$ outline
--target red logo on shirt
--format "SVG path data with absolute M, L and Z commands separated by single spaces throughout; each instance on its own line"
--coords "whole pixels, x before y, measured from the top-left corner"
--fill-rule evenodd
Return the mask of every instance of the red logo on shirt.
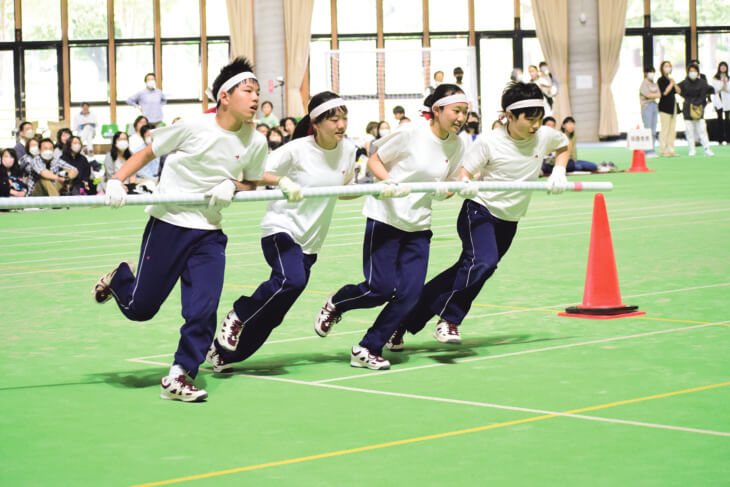
M 237 160 L 240 158 L 240 155 L 237 155 L 235 156 Z
M 342 170 L 342 174 L 345 174 L 347 172 L 344 170 Z
M 449 162 L 448 158 L 447 160 L 446 158 L 445 163 L 448 164 Z

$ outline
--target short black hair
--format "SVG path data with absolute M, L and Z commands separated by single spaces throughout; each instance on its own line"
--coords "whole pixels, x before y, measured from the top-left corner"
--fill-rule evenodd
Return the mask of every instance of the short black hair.
M 155 127 L 154 125 L 148 124 L 144 124 L 140 129 L 140 136 L 144 139 L 146 133 L 154 129 Z
M 397 114 L 405 114 L 405 110 L 403 106 L 398 105 L 394 107 L 392 111 L 394 115 Z
M 551 116 L 546 116 L 548 117 L 544 117 L 543 122 L 542 124 L 545 125 L 549 122 L 551 121 L 557 124 L 557 122 L 555 118 Z
M 28 121 L 22 121 L 18 126 L 18 133 L 22 133 L 25 125 L 31 125 L 32 128 L 32 123 Z
M 644 69 L 644 73 L 652 73 L 656 72 L 653 66 L 645 66 Z
M 87 102 L 83 102 L 79 105 L 82 107 L 85 106 L 89 106 L 91 105 Z
M 221 86 L 228 80 L 239 73 L 248 72 L 253 72 L 254 66 L 246 57 L 239 56 L 234 59 L 227 65 L 221 69 L 213 84 L 212 89 L 213 96 L 216 97 Z M 240 84 L 240 83 L 232 87 L 227 91 L 230 95 Z M 216 99 L 217 104 L 216 106 L 220 107 L 220 101 Z
M 567 123 L 575 123 L 575 119 L 571 116 L 568 116 L 564 118 L 562 124 L 560 125 L 564 125 Z
M 146 82 L 148 77 L 151 76 L 156 80 L 156 76 L 155 73 L 151 72 L 147 73 L 146 73 L 144 77 L 144 81 Z
M 53 148 L 54 144 L 54 143 L 52 139 L 48 138 L 43 138 L 39 140 L 39 150 L 43 143 L 50 143 Z
M 435 103 L 442 98 L 456 94 L 463 94 L 464 92 L 462 88 L 455 84 L 444 83 L 437 86 L 434 92 L 427 97 L 426 98 L 423 103 L 424 107 L 424 111 L 425 113 L 432 113 L 432 108 Z M 427 112 L 425 110 L 427 108 L 429 108 Z
M 135 118 L 135 119 L 132 126 L 135 131 L 137 131 L 137 126 L 142 119 L 143 119 L 148 123 L 149 121 L 146 116 L 142 115 L 140 115 Z
M 536 83 L 511 82 L 505 89 L 502 94 L 501 103 L 502 109 L 507 113 L 507 107 L 516 102 L 531 99 L 544 99 L 542 92 Z M 538 117 L 543 117 L 545 112 L 544 106 L 539 107 L 534 107 L 520 108 L 509 111 L 517 118 L 524 113 L 526 118 L 530 119 Z
M 464 73 L 463 69 L 460 67 L 458 66 L 454 68 L 453 73 L 455 76 L 461 74 L 463 75 Z
M 273 103 L 267 100 L 265 101 L 261 104 L 261 107 L 263 107 L 263 106 L 268 104 L 273 110 Z

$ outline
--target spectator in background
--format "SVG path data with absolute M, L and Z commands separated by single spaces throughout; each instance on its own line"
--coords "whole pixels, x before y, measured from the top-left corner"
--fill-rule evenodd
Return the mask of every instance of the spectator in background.
M 543 118 L 543 122 L 542 124 L 551 128 L 556 129 L 556 122 L 555 118 L 551 116 L 546 116 L 548 117 Z
M 137 179 L 157 180 L 159 176 L 160 158 L 156 157 L 139 170 L 136 174 Z M 155 127 L 150 124 L 141 127 L 140 134 L 145 144 L 142 149 L 152 144 L 153 138 L 151 132 Z
M 410 123 L 411 121 L 411 119 L 407 117 L 404 116 L 404 117 L 400 119 L 399 124 L 399 126 L 402 125 L 406 123 Z
M 78 174 L 71 183 L 69 192 L 73 195 L 91 195 L 96 194 L 96 187 L 93 183 L 92 178 L 92 169 L 99 169 L 100 165 L 94 160 L 94 164 L 98 167 L 94 167 L 82 153 L 82 139 L 78 136 L 72 136 L 65 144 L 61 159 L 72 166 L 77 170 Z
M 472 144 L 480 132 L 480 118 L 477 112 L 469 112 L 467 116 L 466 122 L 464 126 L 464 130 L 459 133 L 459 137 L 463 139 L 467 149 Z
M 163 119 L 162 106 L 166 103 L 167 99 L 163 92 L 157 88 L 155 73 L 147 73 L 144 78 L 145 84 L 145 88 L 131 96 L 125 102 L 132 106 L 138 107 L 149 123 L 155 127 L 159 126 Z
M 400 124 L 401 120 L 405 117 L 405 111 L 404 107 L 398 105 L 393 108 L 392 112 L 395 119 Z
M 140 131 L 143 126 L 148 125 L 148 121 L 146 117 L 140 114 L 135 120 L 133 124 L 134 132 L 130 135 L 129 140 L 129 147 L 132 153 L 133 154 L 144 148 L 146 146 L 143 138 Z
M 31 171 L 28 186 L 28 194 L 35 196 L 58 196 L 64 188 L 65 183 L 69 182 L 78 175 L 78 170 L 58 157 L 54 159 L 53 154 L 54 144 L 51 139 L 45 138 L 40 141 L 40 155 L 31 159 Z
M 15 146 L 15 150 L 18 158 L 22 158 L 26 154 L 25 147 L 28 141 L 34 137 L 35 131 L 31 123 L 27 121 L 22 121 L 19 125 L 17 130 L 18 138 Z
M 641 83 L 639 91 L 642 117 L 644 128 L 651 130 L 651 135 L 652 149 L 646 153 L 647 157 L 657 157 L 656 153 L 654 149 L 655 145 L 656 130 L 658 117 L 658 109 L 657 102 L 661 96 L 658 85 L 655 81 L 655 71 L 653 67 L 649 66 L 644 69 L 644 78 Z
M 24 147 L 24 154 L 19 160 L 20 167 L 27 181 L 30 176 L 32 160 L 40 155 L 40 142 L 41 138 L 34 136 L 27 141 Z
M 97 119 L 95 115 L 90 111 L 90 107 L 88 103 L 84 102 L 81 106 L 81 111 L 74 117 L 72 126 L 74 131 L 79 135 L 88 153 L 93 155 L 93 141 L 96 133 Z
M 464 72 L 462 68 L 458 66 L 456 67 L 455 67 L 453 71 L 453 75 L 455 79 L 455 84 L 456 84 L 463 88 L 463 82 Z
M 575 119 L 569 116 L 564 119 L 560 130 L 567 136 L 569 144 L 568 146 L 569 156 L 569 160 L 566 167 L 566 172 L 581 171 L 595 172 L 598 168 L 597 164 L 591 162 L 578 159 L 577 152 L 577 138 L 575 132 Z M 553 158 L 551 166 L 547 158 L 543 160 L 542 172 L 546 175 L 552 174 L 555 160 Z
M 281 126 L 284 132 L 284 144 L 292 140 L 295 128 L 296 128 L 297 122 L 293 117 L 286 117 L 281 120 Z
M 537 84 L 540 76 L 538 68 L 534 65 L 530 65 L 529 67 L 528 65 L 529 82 Z
M 491 126 L 491 130 L 499 129 L 504 127 L 504 123 L 499 119 L 498 119 L 494 121 Z
M 275 127 L 270 129 L 268 134 L 267 139 L 269 150 L 272 151 L 283 145 L 284 141 L 284 136 L 282 132 L 279 127 Z
M 693 157 L 696 153 L 695 146 L 695 140 L 698 139 L 703 147 L 706 156 L 714 156 L 714 153 L 710 150 L 709 143 L 704 117 L 704 111 L 708 95 L 712 94 L 714 90 L 706 81 L 700 77 L 699 68 L 697 64 L 691 64 L 688 68 L 687 77 L 678 85 L 680 89 L 680 95 L 684 98 L 685 102 L 683 105 L 683 116 L 685 121 L 686 133 L 689 149 L 688 155 Z
M 730 83 L 727 63 L 723 61 L 719 63 L 717 72 L 711 79 L 711 83 L 716 93 L 712 97 L 713 104 L 717 114 L 718 132 L 718 141 L 721 145 L 730 143 Z
M 550 85 L 551 99 L 555 98 L 559 92 L 560 86 L 558 81 L 550 70 L 546 61 L 541 61 L 539 65 L 540 76 L 545 78 Z
M 70 129 L 66 128 L 62 128 L 57 131 L 56 142 L 54 149 L 54 158 L 60 158 L 62 155 L 66 144 L 72 135 L 73 135 Z
M 671 76 L 672 68 L 671 62 L 667 61 L 663 61 L 660 66 L 660 76 L 657 82 L 660 94 L 658 106 L 659 118 L 661 124 L 660 137 L 660 152 L 662 157 L 674 157 L 678 156 L 674 149 L 674 145 L 676 134 L 676 120 L 679 110 L 675 95 L 680 93 L 680 89 Z
M 273 104 L 269 101 L 264 101 L 261 105 L 261 110 L 264 115 L 260 120 L 259 124 L 264 124 L 268 127 L 271 128 L 279 126 L 279 120 L 277 116 L 273 112 Z
M 512 71 L 510 75 L 510 80 L 513 82 L 521 82 L 524 80 L 524 76 L 523 72 L 521 68 L 515 67 Z
M 443 71 L 438 70 L 434 73 L 433 77 L 434 81 L 432 85 L 428 87 L 424 95 L 426 97 L 431 95 L 439 85 L 443 83 L 444 75 Z
M 256 126 L 256 130 L 266 137 L 268 137 L 269 130 L 270 130 L 268 125 L 261 123 L 260 123 Z
M 374 138 L 371 142 L 369 146 L 369 155 L 375 152 L 375 147 L 372 142 L 379 140 L 379 139 L 388 135 L 392 132 L 391 131 L 389 123 L 385 121 L 380 121 L 377 126 Z
M 10 147 L 1 151 L 0 180 L 0 197 L 22 197 L 27 195 L 27 186 L 23 179 L 23 172 L 20 167 L 16 151 Z
M 105 172 L 102 184 L 98 190 L 105 191 L 107 181 L 113 177 L 113 176 L 132 155 L 132 153 L 129 148 L 129 136 L 124 132 L 118 131 L 113 135 L 110 152 L 105 155 L 104 166 Z M 122 182 L 128 192 L 132 189 L 129 185 L 136 182 L 136 178 L 133 176 Z
M 370 121 L 367 125 L 365 130 L 365 134 L 362 138 L 362 146 L 366 151 L 366 155 L 370 154 L 370 147 L 371 143 L 375 140 L 377 133 L 378 125 L 378 121 Z

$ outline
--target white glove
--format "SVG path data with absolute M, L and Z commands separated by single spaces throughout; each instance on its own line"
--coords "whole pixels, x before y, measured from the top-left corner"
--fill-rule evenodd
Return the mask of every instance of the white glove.
M 547 190 L 549 194 L 558 194 L 564 192 L 568 187 L 568 182 L 566 176 L 566 171 L 565 167 L 555 165 L 551 174 L 547 181 Z
M 227 179 L 215 186 L 205 193 L 206 196 L 210 196 L 208 207 L 211 208 L 215 207 L 220 208 L 228 207 L 231 203 L 236 190 L 236 185 L 232 180 Z
M 433 199 L 437 201 L 442 201 L 449 197 L 449 190 L 447 189 L 448 185 L 443 182 L 437 182 L 433 195 Z
M 393 198 L 405 197 L 411 192 L 410 188 L 402 187 L 395 181 L 392 179 L 388 179 L 381 182 L 385 186 L 376 197 L 376 198 L 380 200 L 384 199 Z
M 465 199 L 472 199 L 476 197 L 478 193 L 478 186 L 473 180 L 465 179 L 461 182 L 465 183 L 465 187 L 458 192 L 459 196 Z
M 122 184 L 122 181 L 118 179 L 109 179 L 106 184 L 105 197 L 105 204 L 114 208 L 118 208 L 126 204 L 127 194 Z
M 281 190 L 286 196 L 288 201 L 293 202 L 297 202 L 303 199 L 302 189 L 300 185 L 296 183 L 289 178 L 285 176 L 279 179 L 278 185 Z

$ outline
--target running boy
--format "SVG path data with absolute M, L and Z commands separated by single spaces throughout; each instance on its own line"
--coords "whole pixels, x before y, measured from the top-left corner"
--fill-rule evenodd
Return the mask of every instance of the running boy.
M 440 342 L 459 344 L 461 340 L 458 328 L 487 279 L 494 273 L 500 260 L 508 250 L 516 231 L 518 221 L 526 212 L 531 196 L 530 192 L 510 191 L 487 191 L 478 193 L 474 190 L 474 196 L 464 201 L 457 222 L 457 230 L 462 242 L 462 253 L 454 265 L 441 273 L 426 284 L 417 303 L 404 319 L 387 344 L 391 351 L 402 350 L 404 332 L 418 333 L 435 314 L 440 317 L 433 336 Z M 507 119 L 506 126 L 480 135 L 463 158 L 462 181 L 470 181 L 474 174 L 480 173 L 483 181 L 537 181 L 544 156 L 555 151 L 556 157 L 555 166 L 548 182 L 548 193 L 562 193 L 567 187 L 565 168 L 568 161 L 568 140 L 564 134 L 541 124 L 545 111 L 545 101 L 540 88 L 533 83 L 516 82 L 509 84 L 503 93 L 501 103 Z M 462 195 L 469 193 L 469 188 L 462 190 Z
M 137 277 L 133 273 L 130 264 L 124 261 L 99 280 L 93 290 L 96 301 L 102 304 L 113 296 L 123 314 L 132 321 L 148 321 L 154 316 L 180 278 L 182 311 L 185 322 L 180 331 L 181 337 L 169 374 L 161 379 L 161 398 L 188 402 L 205 400 L 207 392 L 197 388 L 192 383 L 214 337 L 217 322 L 216 315 L 224 278 L 226 236 L 221 229 L 221 208 L 229 206 L 236 190 L 253 190 L 256 185 L 250 182 L 262 179 L 267 148 L 266 139 L 253 129 L 251 122 L 258 108 L 259 85 L 246 58 L 237 58 L 221 70 L 213 85 L 217 101 L 216 114 L 203 114 L 154 131 L 152 144 L 132 156 L 107 183 L 106 200 L 111 206 L 118 207 L 125 203 L 127 197 L 121 183 L 159 155 L 169 154 L 158 188 L 160 193 L 204 193 L 211 198 L 206 206 L 151 205 L 145 210 L 151 215 L 142 239 Z

